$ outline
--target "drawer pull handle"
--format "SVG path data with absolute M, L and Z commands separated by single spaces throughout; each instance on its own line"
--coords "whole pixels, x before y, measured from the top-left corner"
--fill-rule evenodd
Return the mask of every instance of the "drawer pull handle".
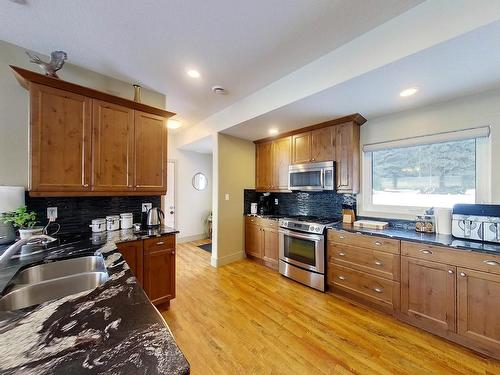
M 453 274 L 455 272 L 452 270 L 448 270 L 448 271 L 449 274 Z
M 379 266 L 383 266 L 383 262 L 378 260 L 377 260 L 373 263 L 375 263 L 375 265 Z
M 384 288 L 383 290 L 383 288 L 376 287 L 372 289 L 374 290 L 372 291 L 375 291 L 377 293 L 383 293 Z
M 381 242 L 377 241 L 376 240 L 374 244 L 377 246 L 381 246 L 383 244 Z
M 460 276 L 463 277 L 467 276 L 466 273 L 462 272 L 460 272 Z
M 343 240 L 344 238 L 345 240 L 345 236 L 341 235 L 340 234 L 339 239 Z
M 341 252 L 337 255 L 342 256 L 344 256 L 347 255 L 343 252 Z
M 433 254 L 433 252 L 429 250 L 426 249 L 423 249 L 419 250 L 421 253 L 426 254 Z
M 171 254 L 174 255 L 175 255 L 175 251 L 172 251 Z
M 500 263 L 496 261 L 490 260 L 484 260 L 486 261 L 482 261 L 486 264 L 492 266 L 496 266 L 500 265 Z
M 155 244 L 158 246 L 164 245 L 164 242 L 162 241 L 160 241 Z
M 347 279 L 346 278 L 345 276 L 340 275 L 339 274 L 338 279 L 343 280 Z

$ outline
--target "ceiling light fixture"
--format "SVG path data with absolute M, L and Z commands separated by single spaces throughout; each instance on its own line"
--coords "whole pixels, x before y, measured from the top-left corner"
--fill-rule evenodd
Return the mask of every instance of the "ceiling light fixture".
M 198 71 L 193 69 L 189 69 L 188 71 L 187 69 L 187 75 L 192 78 L 200 78 L 201 76 L 201 75 Z
M 270 130 L 269 128 L 269 133 L 270 135 L 274 135 L 278 134 L 279 130 L 275 128 L 271 128 Z
M 182 124 L 181 122 L 177 120 L 169 119 L 167 122 L 167 127 L 170 129 L 175 129 L 180 128 Z
M 418 92 L 418 88 L 416 87 L 412 87 L 407 89 L 406 89 L 400 92 L 400 96 L 403 97 L 408 97 L 413 95 L 417 93 Z

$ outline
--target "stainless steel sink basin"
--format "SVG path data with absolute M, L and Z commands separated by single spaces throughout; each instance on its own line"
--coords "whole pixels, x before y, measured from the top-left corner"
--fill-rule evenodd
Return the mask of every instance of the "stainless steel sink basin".
M 14 285 L 21 284 L 31 284 L 62 277 L 74 275 L 78 273 L 91 272 L 106 272 L 106 270 L 102 256 L 87 256 L 83 257 L 69 259 L 33 266 L 25 269 L 19 273 L 13 281 Z
M 81 292 L 93 289 L 102 284 L 109 278 L 107 272 L 87 272 L 85 273 L 80 273 L 70 276 L 61 277 L 37 283 L 24 285 L 22 284 L 15 286 L 13 290 L 0 299 L 0 310 L 4 311 L 15 310 L 39 304 L 48 301 Z
M 109 278 L 106 269 L 102 256 L 86 256 L 82 257 L 62 260 L 30 267 L 23 270 L 12 280 L 12 285 L 8 291 L 0 300 L 0 311 L 7 311 L 20 309 L 63 297 L 73 294 L 91 290 L 102 284 Z

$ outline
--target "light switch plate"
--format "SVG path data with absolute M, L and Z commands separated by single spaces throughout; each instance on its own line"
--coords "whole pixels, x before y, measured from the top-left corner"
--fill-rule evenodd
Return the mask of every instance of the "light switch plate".
M 47 219 L 51 221 L 52 221 L 56 220 L 58 216 L 57 207 L 47 207 Z
M 225 195 L 225 199 L 227 202 L 230 198 L 230 197 L 229 193 L 226 193 Z
M 146 212 L 150 209 L 152 208 L 152 203 L 142 203 L 142 212 Z

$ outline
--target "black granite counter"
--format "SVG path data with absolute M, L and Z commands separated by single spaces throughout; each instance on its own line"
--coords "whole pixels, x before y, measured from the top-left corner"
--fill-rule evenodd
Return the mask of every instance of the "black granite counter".
M 253 217 L 263 218 L 266 219 L 277 220 L 281 218 L 285 218 L 287 216 L 285 215 L 274 215 L 268 214 L 270 215 L 262 214 L 244 214 L 244 216 Z
M 424 243 L 433 245 L 445 246 L 457 249 L 496 254 L 500 255 L 500 244 L 487 243 L 478 241 L 470 241 L 456 238 L 451 235 L 436 234 L 422 233 L 412 230 L 390 227 L 380 230 L 354 227 L 352 224 L 337 223 L 329 230 L 343 230 L 355 233 L 361 233 L 367 235 L 379 236 L 414 242 Z
M 90 254 L 103 254 L 109 278 L 106 282 L 93 290 L 71 295 L 33 307 L 9 312 L 0 312 L 0 374 L 189 374 L 189 365 L 176 343 L 168 327 L 160 314 L 150 302 L 114 243 L 128 241 L 166 234 L 174 234 L 178 232 L 170 228 L 162 228 L 153 233 L 113 232 L 100 236 L 100 240 L 92 236 L 69 245 L 61 251 L 61 246 L 33 255 L 29 264 L 61 257 Z M 23 260 L 13 259 L 7 268 L 18 270 L 27 265 L 27 258 Z

